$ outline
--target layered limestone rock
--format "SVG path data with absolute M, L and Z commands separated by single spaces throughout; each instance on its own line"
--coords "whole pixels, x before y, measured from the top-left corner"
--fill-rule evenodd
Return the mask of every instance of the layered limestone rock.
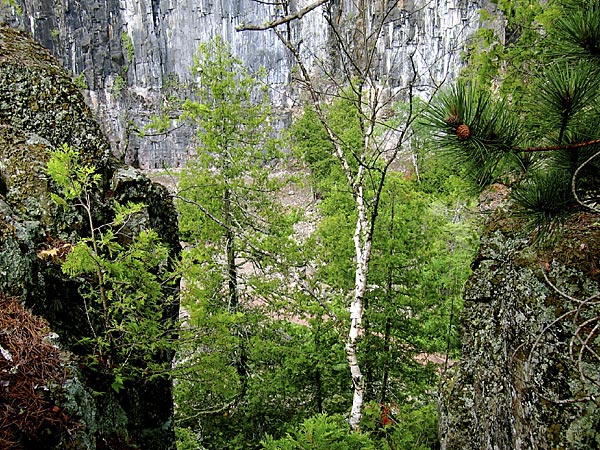
M 53 241 L 58 240 L 74 243 L 87 233 L 80 214 L 58 208 L 49 198 L 54 189 L 45 172 L 50 151 L 63 144 L 67 144 L 79 150 L 87 163 L 94 165 L 101 176 L 101 186 L 94 194 L 94 219 L 97 226 L 110 220 L 109 199 L 116 198 L 121 202 L 142 201 L 147 205 L 139 228 L 153 228 L 169 247 L 172 258 L 178 257 L 179 248 L 175 209 L 165 188 L 150 182 L 146 177 L 130 168 L 121 166 L 113 157 L 108 142 L 71 78 L 49 52 L 21 33 L 6 27 L 0 27 L 0 294 L 18 298 L 35 313 L 47 319 L 65 347 L 77 352 L 71 345 L 81 338 L 90 335 L 84 303 L 78 292 L 79 281 L 69 279 L 62 274 L 59 264 L 38 257 L 40 251 Z M 89 386 L 78 384 L 69 399 L 83 424 L 88 444 L 96 442 L 99 448 L 117 435 L 126 435 L 131 443 L 145 449 L 174 449 L 171 388 L 169 380 L 150 381 L 134 379 L 120 393 L 108 392 L 100 396 L 92 396 Z M 165 320 L 177 317 L 177 304 L 165 304 Z M 173 355 L 161 355 L 167 363 Z
M 600 441 L 600 410 L 597 399 L 600 384 L 599 335 L 600 317 L 598 256 L 600 252 L 600 230 L 597 216 L 582 213 L 570 219 L 558 239 L 542 248 L 536 247 L 522 233 L 523 224 L 507 218 L 507 213 L 498 211 L 491 219 L 482 239 L 480 250 L 464 295 L 465 305 L 462 317 L 463 354 L 459 363 L 445 375 L 441 388 L 440 426 L 442 449 L 522 450 L 529 449 L 584 449 L 597 448 Z
M 237 32 L 236 27 L 245 23 L 262 23 L 280 14 L 267 2 L 248 0 L 109 0 L 101 2 L 93 0 L 15 0 L 21 8 L 21 15 L 5 5 L 0 12 L 0 18 L 29 31 L 32 36 L 52 51 L 75 76 L 80 76 L 90 103 L 105 125 L 116 149 L 125 160 L 143 168 L 177 167 L 188 158 L 193 131 L 174 123 L 175 130 L 167 135 L 141 136 L 137 132 L 150 122 L 151 116 L 161 113 L 170 95 L 185 95 L 194 53 L 199 43 L 221 34 L 231 45 L 233 51 L 251 69 L 266 68 L 274 104 L 287 109 L 295 104 L 287 89 L 293 73 L 293 60 L 272 32 Z M 490 3 L 486 0 L 405 0 L 399 2 L 388 19 L 378 46 L 378 76 L 393 88 L 404 86 L 417 73 L 416 85 L 423 93 L 455 76 L 461 67 L 461 55 L 469 38 L 480 25 L 479 10 Z M 294 33 L 302 42 L 302 47 L 316 67 L 323 62 L 328 67 L 335 67 L 336 55 L 331 54 L 331 31 L 326 20 L 326 15 L 349 31 L 354 29 L 357 18 L 356 3 L 367 9 L 364 16 L 368 22 L 382 5 L 382 0 L 363 2 L 333 0 L 328 10 L 324 7 L 316 9 L 294 24 Z M 299 9 L 313 0 L 298 0 L 293 6 Z

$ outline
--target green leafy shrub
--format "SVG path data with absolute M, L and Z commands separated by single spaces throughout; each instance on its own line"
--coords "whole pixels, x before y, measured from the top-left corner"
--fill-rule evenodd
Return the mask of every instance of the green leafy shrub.
M 78 75 L 73 77 L 73 82 L 78 89 L 85 90 L 89 89 L 85 75 L 82 73 Z
M 338 415 L 329 416 L 325 414 L 321 414 L 307 419 L 298 427 L 291 432 L 284 438 L 277 440 L 267 437 L 263 443 L 264 449 L 270 450 L 367 450 L 376 448 L 368 435 L 355 432 L 351 432 L 348 424 L 342 416 Z
M 169 274 L 166 270 L 168 251 L 154 231 L 141 228 L 137 222 L 144 213 L 144 205 L 133 203 L 122 205 L 115 201 L 112 205 L 112 221 L 99 225 L 94 222 L 94 190 L 102 180 L 93 166 L 82 164 L 79 152 L 64 144 L 51 155 L 47 169 L 49 175 L 58 188 L 59 194 L 51 194 L 52 200 L 62 208 L 83 210 L 88 236 L 72 244 L 63 242 L 52 248 L 41 251 L 38 256 L 61 263 L 62 273 L 80 282 L 79 292 L 83 303 L 89 334 L 79 339 L 80 353 L 85 355 L 85 367 L 108 381 L 99 384 L 98 389 L 110 387 L 117 393 L 128 379 L 141 374 L 148 376 L 164 374 L 168 367 L 154 362 L 156 355 L 171 348 L 172 343 L 168 336 L 169 321 L 162 320 L 164 300 L 162 285 L 168 281 Z

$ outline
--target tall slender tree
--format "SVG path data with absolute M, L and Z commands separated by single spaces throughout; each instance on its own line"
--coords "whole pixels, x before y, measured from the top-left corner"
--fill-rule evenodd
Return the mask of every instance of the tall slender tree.
M 243 443 L 257 442 L 265 430 L 271 432 L 285 422 L 282 417 L 293 402 L 268 408 L 272 402 L 284 402 L 287 397 L 278 391 L 284 348 L 298 341 L 291 337 L 296 331 L 274 322 L 273 291 L 286 280 L 276 270 L 286 261 L 287 250 L 294 246 L 291 237 L 296 214 L 291 208 L 286 209 L 276 201 L 284 180 L 272 175 L 281 156 L 281 144 L 272 128 L 266 86 L 261 81 L 261 73 L 252 73 L 234 56 L 226 43 L 219 37 L 200 45 L 192 71 L 195 89 L 191 98 L 184 102 L 182 120 L 190 120 L 197 128 L 197 153 L 181 171 L 177 198 L 179 203 L 181 236 L 188 245 L 183 257 L 185 287 L 183 304 L 190 312 L 190 345 L 183 345 L 177 391 L 182 423 L 195 428 L 200 421 L 202 445 L 212 448 L 250 448 Z M 282 392 L 295 390 L 281 387 Z M 280 335 L 290 336 L 286 342 Z M 228 420 L 234 413 L 236 421 Z
M 413 56 L 409 58 L 413 71 L 406 84 L 395 90 L 396 96 L 385 96 L 387 87 L 377 74 L 377 49 L 386 26 L 392 23 L 392 17 L 399 0 L 382 2 L 376 6 L 362 0 L 350 2 L 347 8 L 354 13 L 352 32 L 348 32 L 335 3 L 329 0 L 317 0 L 302 8 L 295 8 L 296 2 L 285 0 L 277 4 L 277 18 L 262 24 L 243 25 L 239 31 L 259 31 L 272 30 L 289 51 L 297 66 L 299 84 L 305 90 L 308 100 L 327 136 L 334 156 L 352 195 L 355 218 L 353 237 L 353 288 L 349 302 L 350 320 L 345 346 L 353 387 L 353 400 L 350 416 L 352 430 L 359 430 L 364 400 L 365 382 L 361 367 L 358 342 L 363 334 L 364 299 L 366 294 L 373 241 L 381 195 L 389 171 L 409 138 L 416 114 L 412 107 L 417 77 Z M 308 65 L 314 62 L 314 55 L 304 52 L 291 24 L 321 7 L 325 8 L 325 17 L 330 31 L 333 54 L 339 55 L 339 69 L 336 73 L 326 70 L 321 78 Z M 336 98 L 347 100 L 352 109 L 349 119 L 358 123 L 358 142 L 350 141 L 331 124 L 326 112 L 326 105 Z M 401 98 L 410 106 L 396 127 L 390 128 L 382 118 L 383 112 L 390 109 L 393 102 Z M 321 89 L 325 84 L 331 89 Z
M 269 176 L 271 164 L 276 163 L 279 156 L 278 142 L 271 127 L 265 86 L 236 59 L 223 39 L 218 37 L 211 41 L 200 45 L 192 71 L 196 88 L 193 99 L 189 99 L 183 104 L 184 118 L 193 122 L 198 130 L 197 157 L 192 159 L 182 171 L 179 185 L 180 227 L 183 237 L 190 246 L 186 256 L 195 280 L 189 279 L 199 303 L 233 314 L 239 312 L 245 297 L 251 289 L 249 276 L 240 274 L 243 266 L 247 273 L 267 265 L 268 260 L 273 260 L 272 248 L 282 245 L 291 230 L 290 225 L 280 207 L 274 203 L 272 194 L 279 186 L 278 181 Z M 241 381 L 241 397 L 245 392 L 247 371 L 246 352 L 241 342 L 235 365 Z

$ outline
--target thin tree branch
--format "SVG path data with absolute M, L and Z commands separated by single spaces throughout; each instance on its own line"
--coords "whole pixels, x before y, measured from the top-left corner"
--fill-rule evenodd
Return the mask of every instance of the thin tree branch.
M 524 152 L 540 152 L 560 150 L 565 150 L 576 149 L 590 146 L 600 144 L 600 139 L 597 139 L 589 141 L 572 144 L 565 144 L 552 146 L 530 147 L 523 148 L 519 147 L 514 147 L 511 149 Z
M 311 11 L 326 3 L 331 0 L 317 0 L 317 1 L 301 9 L 296 12 L 266 23 L 260 25 L 248 24 L 243 24 L 237 27 L 236 26 L 236 31 L 263 31 L 275 28 L 281 25 L 286 24 L 295 20 L 298 20 Z
M 588 204 L 581 200 L 576 191 L 576 183 L 578 176 L 582 169 L 594 159 L 600 155 L 600 150 L 591 156 L 578 167 L 574 173 L 572 178 L 571 185 L 571 190 L 577 203 L 595 212 L 600 212 L 600 209 L 596 206 Z

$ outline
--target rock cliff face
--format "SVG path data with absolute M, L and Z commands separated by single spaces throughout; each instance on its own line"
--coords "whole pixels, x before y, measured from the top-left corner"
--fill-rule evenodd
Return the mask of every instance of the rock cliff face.
M 51 202 L 50 195 L 54 189 L 45 172 L 50 150 L 65 143 L 79 150 L 87 162 L 94 165 L 101 176 L 101 187 L 94 193 L 96 201 L 94 209 L 96 223 L 101 224 L 108 220 L 108 198 L 117 198 L 122 202 L 143 200 L 146 205 L 144 227 L 154 228 L 168 246 L 172 257 L 178 257 L 179 247 L 175 210 L 166 189 L 152 183 L 141 174 L 118 164 L 110 152 L 109 143 L 70 77 L 50 53 L 21 33 L 6 27 L 0 27 L 0 294 L 18 298 L 37 314 L 46 318 L 64 346 L 78 353 L 71 345 L 78 339 L 90 335 L 84 303 L 78 292 L 78 281 L 66 278 L 62 273 L 59 265 L 39 258 L 39 252 L 52 240 L 59 239 L 74 243 L 86 233 L 80 216 L 64 213 Z M 79 411 L 78 420 L 84 421 L 88 442 L 96 442 L 98 448 L 123 433 L 141 449 L 173 449 L 171 384 L 167 381 L 146 381 L 135 379 L 123 390 L 92 398 L 87 385 L 81 388 L 77 399 L 72 397 L 74 411 Z M 177 317 L 177 304 L 165 304 L 165 319 Z M 169 362 L 171 355 L 161 355 Z M 120 423 L 114 423 L 117 415 Z
M 248 0 L 16 0 L 22 11 L 20 15 L 6 5 L 0 13 L 0 18 L 26 30 L 61 60 L 66 68 L 84 81 L 89 102 L 104 124 L 118 153 L 127 161 L 144 168 L 176 167 L 186 160 L 192 132 L 183 127 L 166 136 L 140 136 L 136 131 L 148 123 L 152 115 L 160 111 L 169 94 L 174 92 L 190 78 L 189 72 L 197 45 L 220 33 L 231 44 L 233 50 L 251 69 L 264 66 L 267 70 L 275 104 L 289 108 L 293 103 L 283 88 L 288 85 L 292 71 L 292 60 L 272 32 L 236 32 L 235 27 L 244 23 L 262 23 L 277 14 L 267 2 Z M 479 27 L 479 10 L 487 0 L 401 0 L 395 9 L 378 47 L 379 75 L 390 80 L 392 86 L 401 86 L 414 74 L 411 58 L 420 77 L 421 89 L 425 91 L 446 79 L 456 75 L 460 67 L 460 56 L 468 37 Z M 303 41 L 307 52 L 329 64 L 333 63 L 328 44 L 331 33 L 323 14 L 335 14 L 335 19 L 351 30 L 355 25 L 356 11 L 351 0 L 334 0 L 329 13 L 320 8 L 306 15 L 300 23 L 295 24 L 297 34 Z M 379 7 L 382 0 L 367 2 L 367 18 Z M 309 0 L 297 0 L 298 9 L 309 4 Z
M 600 252 L 600 236 L 597 216 L 579 214 L 564 225 L 564 233 L 556 242 L 543 249 L 536 248 L 519 233 L 522 224 L 506 218 L 506 212 L 496 212 L 483 236 L 478 256 L 473 266 L 474 272 L 466 287 L 462 337 L 463 351 L 462 360 L 445 375 L 441 390 L 440 429 L 443 449 L 522 450 L 529 449 L 597 449 L 600 442 L 600 410 L 597 402 L 600 377 L 599 342 L 600 308 L 598 297 L 600 291 L 597 259 Z

